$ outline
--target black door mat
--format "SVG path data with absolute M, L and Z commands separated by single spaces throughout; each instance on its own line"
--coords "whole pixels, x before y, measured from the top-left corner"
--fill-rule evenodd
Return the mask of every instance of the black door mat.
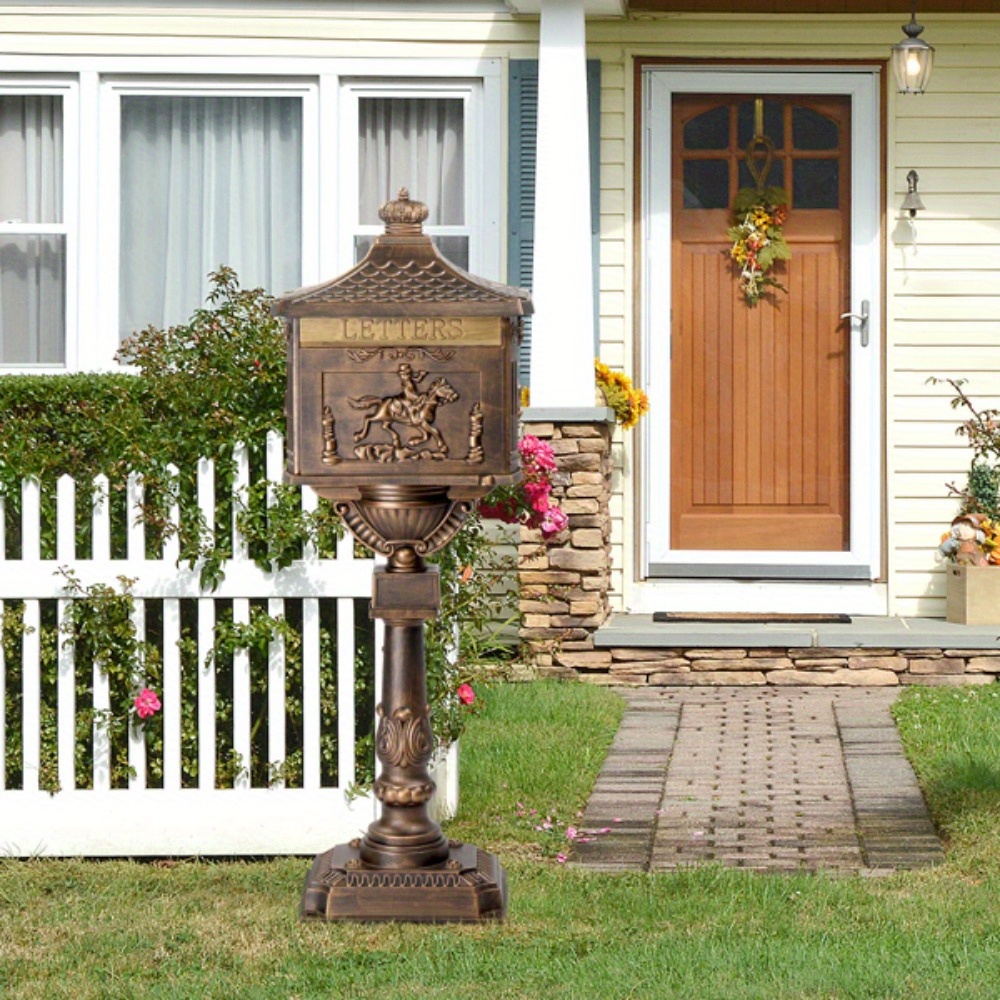
M 655 612 L 652 621 L 659 623 L 724 623 L 747 624 L 761 623 L 766 624 L 831 624 L 835 623 L 850 624 L 852 620 L 849 615 L 841 614 L 806 613 L 802 614 L 734 612 Z

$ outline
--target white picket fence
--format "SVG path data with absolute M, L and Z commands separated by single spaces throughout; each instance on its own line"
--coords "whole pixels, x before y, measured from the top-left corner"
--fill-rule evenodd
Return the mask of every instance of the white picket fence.
M 371 796 L 350 799 L 346 792 L 355 777 L 355 702 L 356 602 L 371 595 L 372 560 L 356 557 L 350 536 L 339 541 L 335 559 L 324 559 L 309 551 L 286 570 L 265 573 L 249 559 L 246 544 L 233 525 L 233 556 L 225 565 L 225 579 L 212 594 L 200 590 L 198 568 L 179 566 L 176 534 L 154 559 L 147 558 L 145 529 L 130 516 L 126 552 L 112 556 L 110 503 L 99 503 L 81 516 L 92 517 L 92 549 L 80 558 L 75 550 L 79 520 L 75 484 L 67 476 L 58 484 L 55 558 L 43 558 L 39 487 L 26 481 L 22 492 L 19 554 L 10 559 L 0 536 L 0 612 L 12 602 L 22 605 L 25 627 L 21 644 L 21 779 L 15 788 L 5 781 L 5 742 L 10 725 L 7 672 L 0 650 L 0 855 L 108 856 L 313 854 L 359 834 L 376 815 Z M 128 727 L 128 787 L 113 787 L 111 748 L 104 726 L 93 726 L 92 773 L 82 782 L 75 769 L 76 673 L 73 647 L 60 639 L 57 658 L 56 708 L 58 791 L 52 794 L 40 787 L 43 665 L 40 635 L 44 609 L 62 625 L 70 605 L 61 568 L 69 568 L 83 584 L 114 584 L 119 575 L 134 579 L 134 622 L 140 639 L 145 633 L 147 612 L 155 611 L 162 637 L 162 778 L 150 780 L 144 731 Z M 251 601 L 265 601 L 268 614 L 275 617 L 297 602 L 302 644 L 302 690 L 286 691 L 286 656 L 281 640 L 272 641 L 267 658 L 267 758 L 272 765 L 286 759 L 286 698 L 302 699 L 301 788 L 271 780 L 269 787 L 252 787 L 248 773 L 240 773 L 228 788 L 217 788 L 216 667 L 207 663 L 220 600 L 237 623 L 250 621 Z M 336 787 L 326 786 L 320 755 L 320 620 L 322 601 L 336 603 Z M 182 772 L 182 715 L 181 604 L 197 608 L 197 780 L 185 779 Z M 245 761 L 251 754 L 251 655 L 239 650 L 233 655 L 231 747 Z M 198 470 L 198 503 L 211 524 L 216 488 L 212 461 L 202 460 Z M 273 435 L 268 441 L 267 476 L 276 482 L 282 478 L 283 442 Z M 93 668 L 93 710 L 111 708 L 111 693 L 106 675 Z M 240 452 L 237 489 L 248 487 L 250 472 L 244 450 Z M 133 477 L 127 484 L 129 511 L 141 500 L 142 484 Z M 304 490 L 303 505 L 316 504 L 315 493 Z M 376 636 L 376 682 L 382 639 Z

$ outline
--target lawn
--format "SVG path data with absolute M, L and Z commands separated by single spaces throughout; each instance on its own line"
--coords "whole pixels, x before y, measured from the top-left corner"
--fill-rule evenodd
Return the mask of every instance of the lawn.
M 352 998 L 700 998 L 998 998 L 1000 982 L 1000 688 L 907 690 L 896 714 L 948 847 L 948 862 L 936 869 L 882 878 L 763 875 L 709 868 L 659 875 L 604 875 L 577 871 L 553 860 L 554 850 L 520 816 L 518 803 L 568 822 L 583 802 L 620 715 L 621 703 L 608 691 L 572 684 L 536 684 L 495 687 L 463 741 L 463 808 L 449 833 L 499 853 L 509 873 L 512 906 L 507 923 L 488 927 L 300 924 L 295 912 L 308 861 L 299 858 L 253 863 L 181 862 L 169 866 L 129 862 L 9 861 L 0 863 L 0 993 L 1 997 Z

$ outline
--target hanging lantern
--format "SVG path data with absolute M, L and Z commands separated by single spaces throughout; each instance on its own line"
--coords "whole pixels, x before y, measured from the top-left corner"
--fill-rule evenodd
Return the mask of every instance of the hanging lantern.
M 933 64 L 934 48 L 918 37 L 925 28 L 916 21 L 915 12 L 916 4 L 914 0 L 911 7 L 911 19 L 909 23 L 902 26 L 906 38 L 892 47 L 891 60 L 899 94 L 923 94 L 928 84 Z

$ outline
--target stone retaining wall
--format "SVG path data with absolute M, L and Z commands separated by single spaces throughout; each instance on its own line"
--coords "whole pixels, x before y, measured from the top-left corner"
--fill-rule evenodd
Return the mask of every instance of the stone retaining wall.
M 574 677 L 600 684 L 647 686 L 710 685 L 882 685 L 915 684 L 938 685 L 990 683 L 1000 678 L 1000 651 L 929 648 L 596 648 L 593 634 L 608 620 L 611 559 L 611 424 L 603 421 L 570 421 L 562 422 L 525 422 L 523 430 L 551 443 L 558 464 L 552 493 L 568 517 L 569 528 L 546 543 L 539 532 L 522 528 L 519 546 L 519 573 L 522 652 L 540 675 Z
M 886 686 L 904 684 L 943 685 L 992 683 L 1000 674 L 1000 650 L 924 649 L 722 648 L 680 649 L 619 648 L 594 650 L 582 658 L 556 653 L 550 672 L 569 673 L 598 684 L 657 686 L 727 685 Z

